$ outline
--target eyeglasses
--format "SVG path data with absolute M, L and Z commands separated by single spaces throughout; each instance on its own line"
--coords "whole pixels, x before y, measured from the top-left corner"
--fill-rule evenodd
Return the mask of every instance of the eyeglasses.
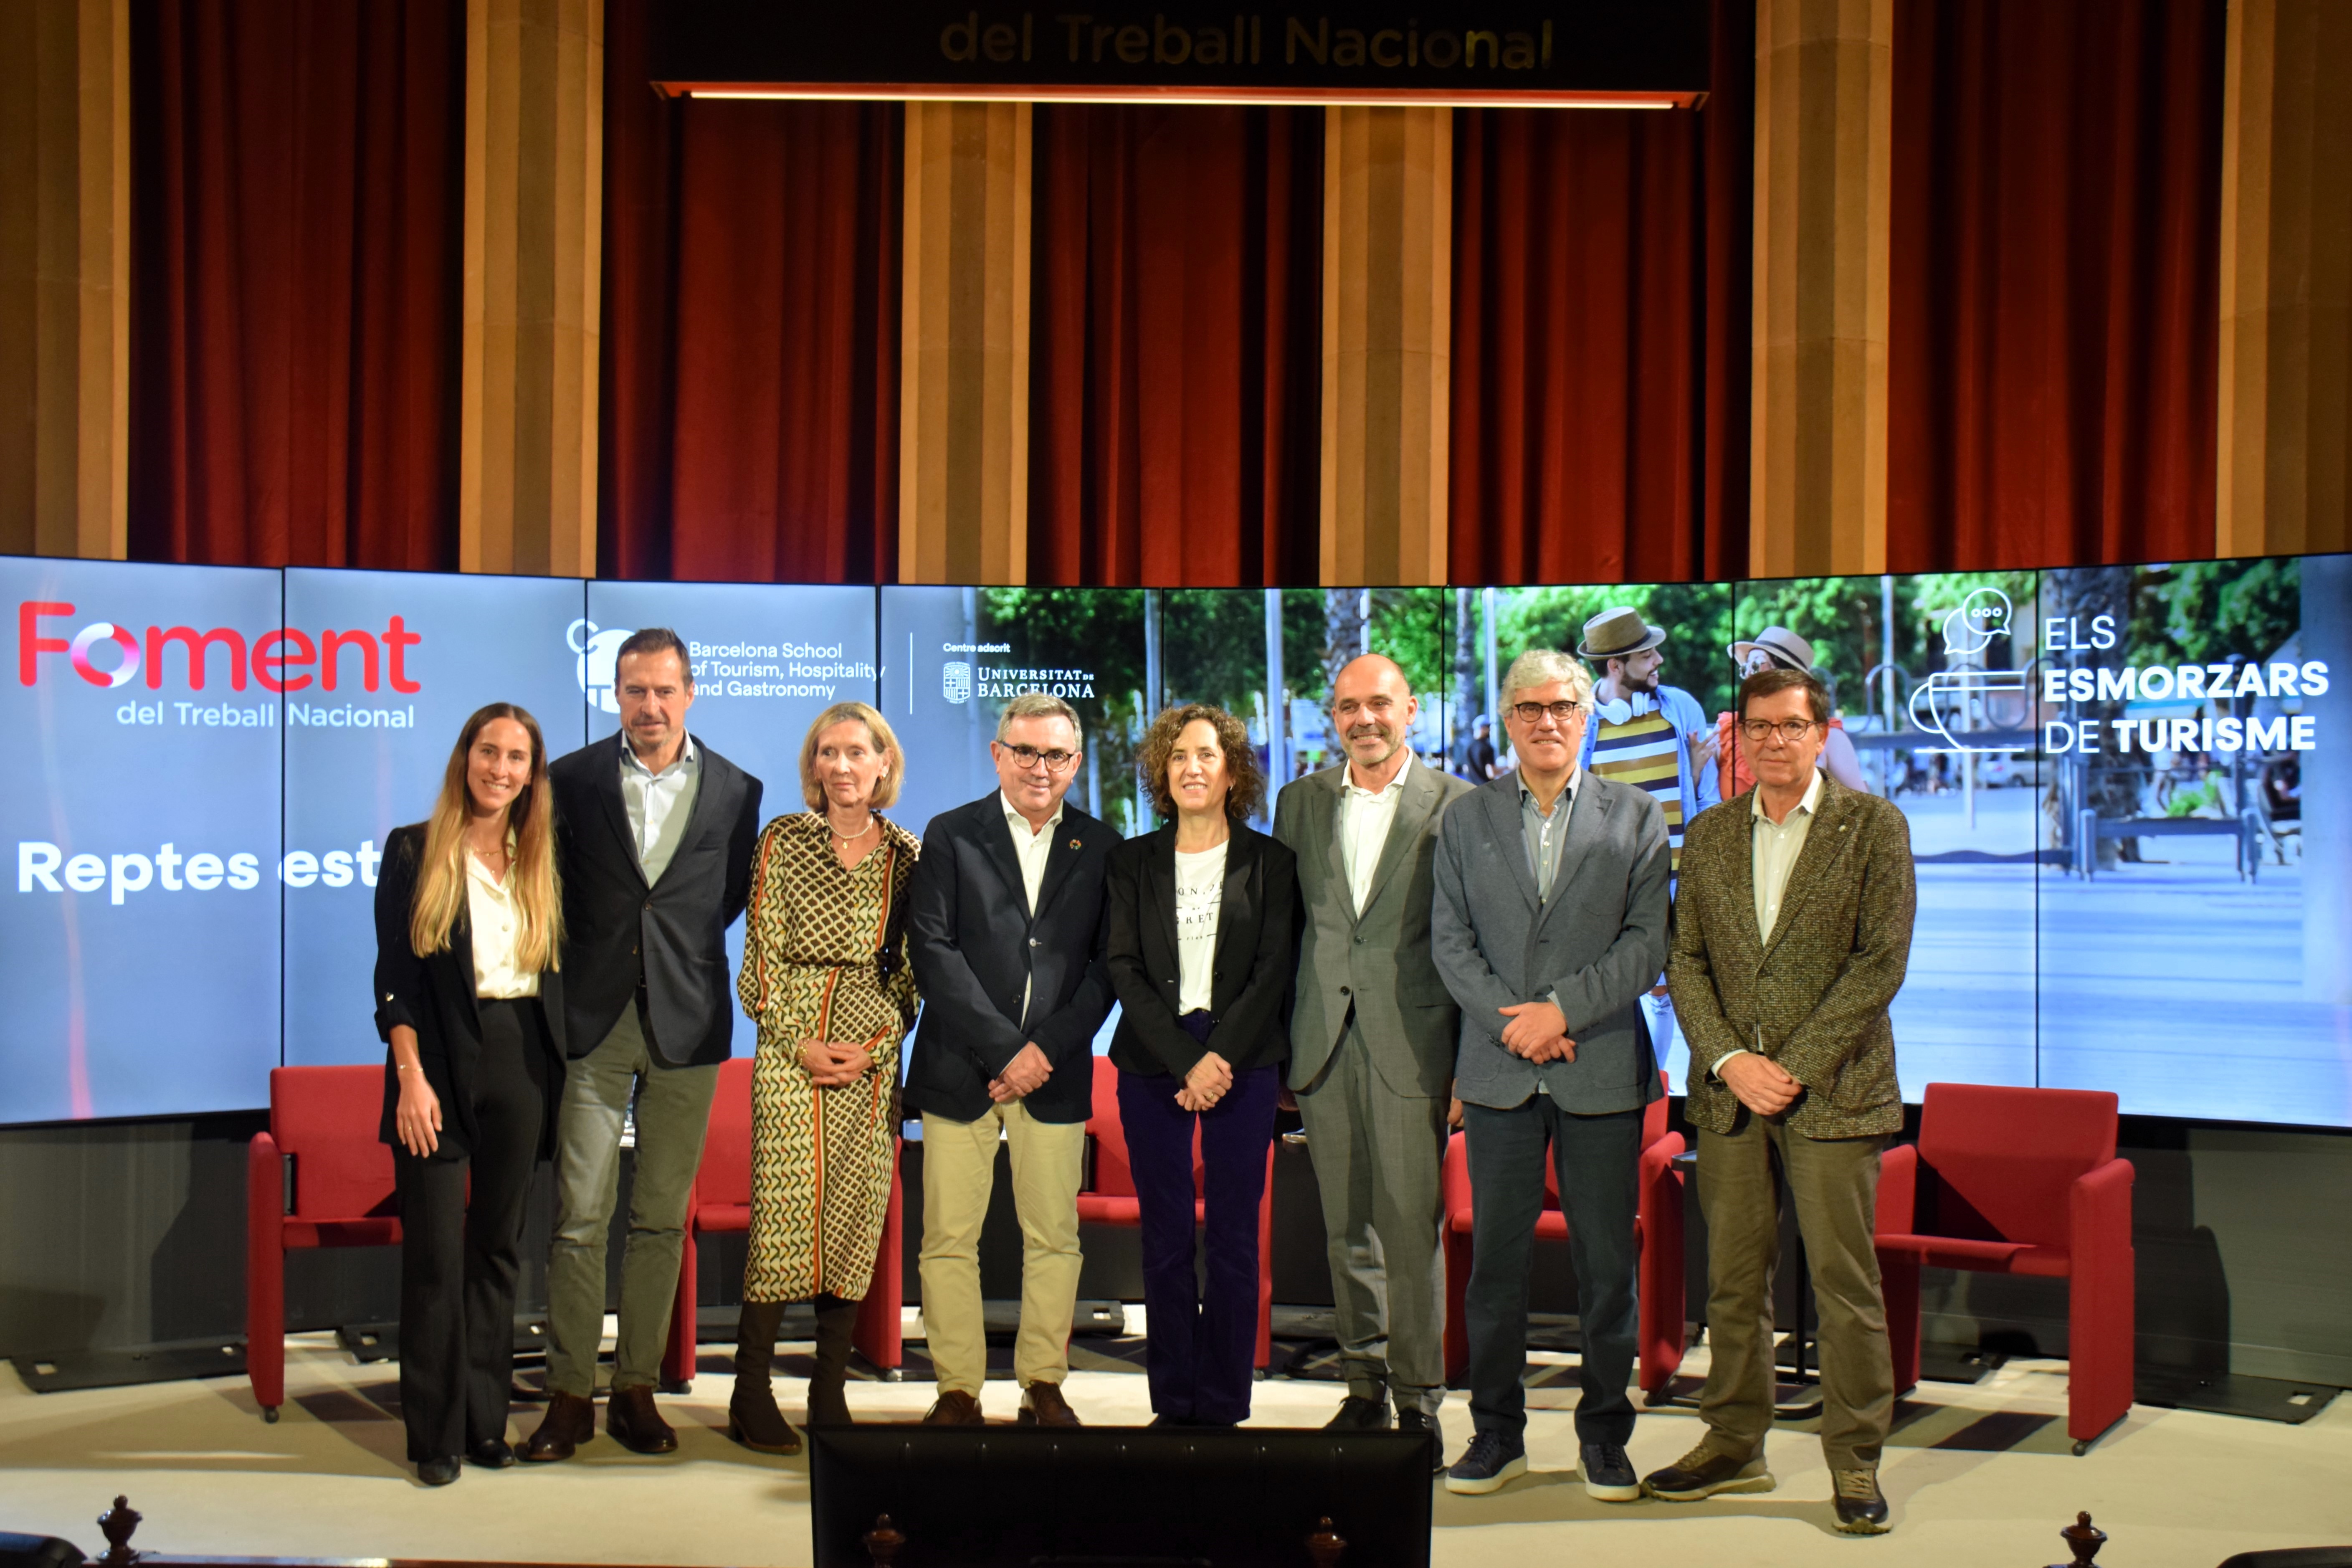
M 1533 727 L 1548 715 L 1558 724 L 1564 727 L 1578 713 L 1583 710 L 1583 704 L 1563 700 L 1549 703 L 1520 702 L 1512 705 L 1512 711 L 1523 724 Z
M 1050 772 L 1058 773 L 1071 767 L 1078 758 L 1079 752 L 1059 749 L 1040 751 L 1036 748 L 1024 744 L 1006 744 L 999 742 L 1001 748 L 1012 755 L 1019 768 L 1024 771 L 1034 770 L 1041 763 Z
M 1821 721 L 1791 719 L 1776 722 L 1759 720 L 1744 720 L 1740 725 L 1741 732 L 1749 742 L 1760 745 L 1776 735 L 1785 743 L 1794 745 L 1801 741 Z

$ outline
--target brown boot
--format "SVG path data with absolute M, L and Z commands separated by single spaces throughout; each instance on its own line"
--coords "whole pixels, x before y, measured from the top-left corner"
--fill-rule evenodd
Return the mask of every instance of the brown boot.
M 844 1394 L 859 1301 L 821 1303 L 817 1314 L 816 1364 L 807 1390 L 807 1421 L 810 1426 L 847 1426 L 854 1422 Z
M 643 1455 L 660 1455 L 674 1452 L 677 1446 L 676 1433 L 657 1412 L 651 1385 L 640 1384 L 611 1391 L 606 1406 L 606 1432 L 625 1447 Z
M 948 1391 L 940 1394 L 923 1419 L 921 1424 L 949 1426 L 984 1426 L 986 1422 L 979 1403 L 972 1394 L 960 1391 Z
M 595 1408 L 593 1399 L 558 1391 L 551 1392 L 549 1406 L 538 1428 L 527 1442 L 522 1458 L 533 1462 L 551 1462 L 571 1458 L 579 1445 L 591 1441 L 595 1436 Z
M 1040 1381 L 1031 1384 L 1024 1392 L 1017 1417 L 1018 1424 L 1052 1427 L 1078 1427 L 1083 1424 L 1066 1401 L 1057 1384 Z
M 771 1375 L 773 1347 L 784 1310 L 782 1302 L 743 1302 L 738 1326 L 734 1389 L 729 1405 L 729 1436 L 754 1452 L 780 1455 L 796 1455 L 802 1447 L 800 1436 L 782 1415 L 774 1398 Z

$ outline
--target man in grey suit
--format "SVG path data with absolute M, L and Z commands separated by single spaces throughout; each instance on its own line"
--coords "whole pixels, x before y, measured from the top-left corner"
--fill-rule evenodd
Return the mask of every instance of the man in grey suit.
M 1296 853 L 1304 929 L 1292 1018 L 1290 1077 L 1318 1180 L 1348 1394 L 1331 1428 L 1385 1429 L 1392 1394 L 1399 1426 L 1431 1434 L 1433 1468 L 1443 1468 L 1444 1278 L 1440 1259 L 1441 1175 L 1452 1091 L 1456 1020 L 1453 1000 L 1431 961 L 1432 855 L 1443 810 L 1472 787 L 1420 764 L 1405 743 L 1418 705 L 1399 666 L 1371 654 L 1347 664 L 1334 682 L 1331 718 L 1349 761 L 1287 784 L 1277 797 L 1274 837 Z
M 1663 967 L 1668 939 L 1669 834 L 1662 808 L 1646 791 L 1578 768 L 1592 687 L 1581 666 L 1559 651 L 1536 650 L 1517 658 L 1504 681 L 1506 721 L 1518 768 L 1476 790 L 1446 815 L 1437 842 L 1433 941 L 1436 964 L 1462 1010 L 1454 1092 L 1463 1104 L 1473 1198 L 1473 1266 L 1466 1298 L 1474 1437 L 1446 1478 L 1449 1491 L 1486 1494 L 1525 1470 L 1525 1346 L 1531 1241 L 1544 1200 L 1546 1145 L 1555 1163 L 1578 1286 L 1582 1368 L 1576 1422 L 1586 1492 L 1608 1502 L 1637 1500 L 1641 1484 L 1624 1451 L 1635 1420 L 1628 1388 L 1636 1354 L 1636 1194 L 1643 1108 L 1663 1094 L 1639 1003 Z

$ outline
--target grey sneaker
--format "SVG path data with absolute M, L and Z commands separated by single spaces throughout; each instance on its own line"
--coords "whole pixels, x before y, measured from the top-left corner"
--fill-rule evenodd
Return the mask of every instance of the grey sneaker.
M 1491 1431 L 1475 1431 L 1465 1454 L 1447 1472 L 1445 1485 L 1449 1492 L 1465 1495 L 1483 1495 L 1496 1491 L 1511 1479 L 1527 1472 L 1523 1440 Z
M 1637 1500 L 1642 1495 L 1642 1484 L 1622 1446 L 1613 1443 L 1580 1443 L 1580 1468 L 1586 1494 L 1598 1500 L 1619 1502 Z
M 1695 1501 L 1720 1493 L 1756 1493 L 1771 1491 L 1777 1486 L 1761 1454 L 1743 1462 L 1701 1447 L 1691 1450 L 1673 1466 L 1651 1473 L 1643 1482 L 1643 1489 L 1652 1496 L 1669 1501 Z
M 1842 1532 L 1859 1534 L 1880 1534 L 1888 1531 L 1888 1507 L 1875 1479 L 1874 1469 L 1833 1470 L 1835 1527 Z

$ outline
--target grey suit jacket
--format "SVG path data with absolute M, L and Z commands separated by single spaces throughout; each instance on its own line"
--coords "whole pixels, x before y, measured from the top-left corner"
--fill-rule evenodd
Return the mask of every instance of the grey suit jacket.
M 1585 772 L 1579 780 L 1550 901 L 1539 907 L 1522 830 L 1517 773 L 1480 786 L 1446 814 L 1437 845 L 1433 941 L 1437 965 L 1462 1010 L 1454 1094 L 1465 1101 L 1502 1110 L 1522 1104 L 1541 1087 L 1561 1109 L 1586 1115 L 1643 1107 L 1663 1094 L 1638 1003 L 1662 974 L 1668 949 L 1669 852 L 1664 812 L 1647 792 Z M 1537 1067 L 1502 1046 L 1503 1006 L 1557 997 L 1576 1058 Z
M 1353 1010 L 1382 1083 L 1394 1094 L 1424 1099 L 1446 1097 L 1453 1075 L 1457 1010 L 1431 955 L 1432 860 L 1439 821 L 1450 803 L 1470 793 L 1473 786 L 1409 760 L 1402 773 L 1403 791 L 1360 918 L 1353 906 L 1339 830 L 1346 763 L 1286 784 L 1278 795 L 1273 837 L 1296 854 L 1303 929 L 1291 1021 L 1290 1086 L 1309 1089 L 1322 1077 Z

